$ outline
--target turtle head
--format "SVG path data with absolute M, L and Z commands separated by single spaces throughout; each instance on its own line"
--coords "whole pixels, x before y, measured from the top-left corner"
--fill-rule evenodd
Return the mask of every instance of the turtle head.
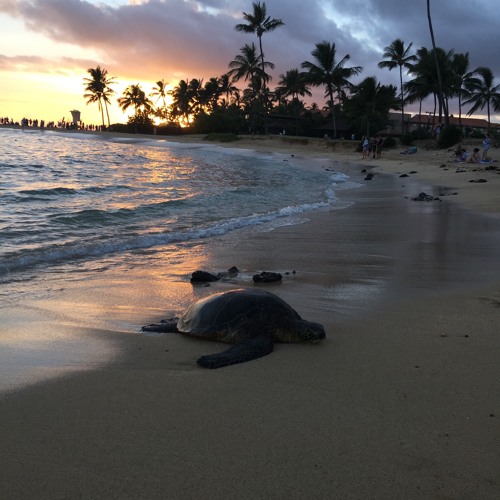
M 318 323 L 306 321 L 301 319 L 297 321 L 296 338 L 291 341 L 296 342 L 305 343 L 316 342 L 325 339 L 326 335 L 325 330 L 323 325 Z

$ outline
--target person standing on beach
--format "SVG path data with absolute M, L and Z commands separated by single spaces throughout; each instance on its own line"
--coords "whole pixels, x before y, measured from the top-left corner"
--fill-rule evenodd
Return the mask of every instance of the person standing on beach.
M 362 158 L 365 159 L 369 156 L 368 155 L 369 151 L 368 152 L 370 141 L 369 143 L 369 138 L 366 136 L 364 136 L 362 140 L 362 151 L 363 155 Z
M 434 132 L 436 143 L 439 142 L 439 138 L 442 126 L 442 124 L 440 123 L 438 123 L 435 128 L 434 131 Z
M 485 133 L 485 138 L 483 141 L 483 148 L 482 161 L 488 161 L 488 150 L 490 149 L 491 145 L 491 139 L 488 133 L 486 135 Z

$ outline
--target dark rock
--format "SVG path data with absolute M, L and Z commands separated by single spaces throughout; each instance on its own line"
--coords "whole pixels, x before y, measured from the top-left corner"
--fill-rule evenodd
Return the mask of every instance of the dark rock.
M 368 173 L 364 179 L 365 180 L 372 180 L 374 178 L 374 174 L 372 173 Z
M 479 179 L 471 180 L 468 182 L 473 183 L 484 183 L 489 182 L 485 179 L 481 178 Z
M 429 195 L 424 192 L 421 192 L 417 197 L 413 197 L 412 200 L 415 201 L 423 201 L 427 202 L 434 201 L 440 201 L 440 199 L 431 195 Z
M 253 276 L 253 282 L 256 283 L 268 283 L 280 281 L 282 280 L 282 276 L 280 273 L 270 272 L 265 271 L 260 273 Z
M 399 177 L 401 178 L 408 177 L 410 176 L 407 174 L 401 174 Z
M 189 280 L 193 283 L 195 282 L 197 283 L 204 282 L 202 283 L 218 281 L 220 277 L 206 271 L 198 270 L 194 272 L 193 272 L 191 276 L 191 280 Z

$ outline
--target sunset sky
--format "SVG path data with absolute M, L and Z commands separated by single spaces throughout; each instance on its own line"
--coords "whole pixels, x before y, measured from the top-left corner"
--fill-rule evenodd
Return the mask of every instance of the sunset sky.
M 117 78 L 116 97 L 131 83 L 139 83 L 148 94 L 156 81 L 162 79 L 174 86 L 182 79 L 217 77 L 226 72 L 227 66 L 245 43 L 257 42 L 256 36 L 235 31 L 233 26 L 243 22 L 242 12 L 252 12 L 252 1 L 246 0 L 0 0 L 0 116 L 19 120 L 24 117 L 58 121 L 71 118 L 70 110 L 79 109 L 85 123 L 101 123 L 97 105 L 86 105 L 83 95 L 83 78 L 87 76 L 87 69 L 99 65 Z M 357 83 L 368 76 L 376 76 L 382 83 L 399 85 L 399 72 L 377 69 L 385 47 L 398 37 L 414 48 L 431 47 L 425 0 L 266 0 L 267 11 L 272 18 L 281 18 L 286 25 L 263 36 L 265 58 L 276 65 L 271 88 L 278 83 L 279 75 L 309 59 L 316 43 L 324 40 L 336 43 L 338 59 L 350 53 L 349 66 L 362 66 L 365 70 L 352 81 Z M 445 49 L 469 53 L 471 70 L 479 66 L 489 66 L 496 77 L 495 83 L 500 82 L 500 21 L 498 0 L 432 0 L 431 9 L 437 45 Z M 110 112 L 112 122 L 125 121 L 125 117 L 114 100 Z M 325 103 L 322 90 L 315 93 L 314 100 L 321 106 Z M 500 113 L 492 113 L 492 120 L 500 123 Z

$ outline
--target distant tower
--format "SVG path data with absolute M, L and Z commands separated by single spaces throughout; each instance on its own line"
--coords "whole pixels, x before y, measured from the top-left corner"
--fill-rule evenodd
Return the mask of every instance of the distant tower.
M 71 110 L 73 111 L 70 111 L 72 115 L 73 123 L 76 126 L 74 127 L 78 127 L 78 123 L 80 122 L 80 111 L 76 110 Z

